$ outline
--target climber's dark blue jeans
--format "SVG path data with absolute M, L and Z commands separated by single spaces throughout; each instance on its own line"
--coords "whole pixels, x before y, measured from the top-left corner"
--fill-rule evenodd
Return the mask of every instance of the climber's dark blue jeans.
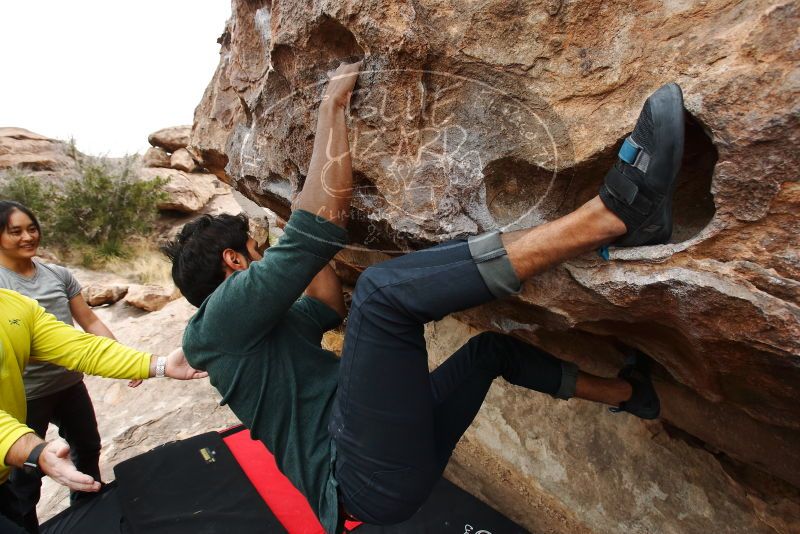
M 565 399 L 573 396 L 578 368 L 515 338 L 490 332 L 475 336 L 434 371 L 429 372 L 423 324 L 440 319 L 450 313 L 476 306 L 517 290 L 519 285 L 497 234 L 482 243 L 455 241 L 394 259 L 369 268 L 360 277 L 353 296 L 341 364 L 339 384 L 330 427 L 336 450 L 335 476 L 344 508 L 353 516 L 368 523 L 393 524 L 409 518 L 426 500 L 442 473 L 457 443 L 476 415 L 494 378 L 502 375 L 508 382 Z

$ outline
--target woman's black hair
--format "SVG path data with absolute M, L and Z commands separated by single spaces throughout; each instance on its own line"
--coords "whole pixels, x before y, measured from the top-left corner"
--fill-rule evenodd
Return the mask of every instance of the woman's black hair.
M 9 222 L 10 217 L 14 210 L 18 210 L 27 215 L 31 220 L 39 233 L 41 234 L 41 229 L 39 221 L 31 210 L 19 202 L 7 200 L 0 200 L 0 233 L 2 233 L 6 228 Z

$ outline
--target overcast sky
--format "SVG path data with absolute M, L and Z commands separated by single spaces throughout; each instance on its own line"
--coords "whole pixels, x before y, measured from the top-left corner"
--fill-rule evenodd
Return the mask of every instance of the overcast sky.
M 79 150 L 88 154 L 117 156 L 146 150 L 148 133 L 167 126 L 192 123 L 193 112 L 213 74 L 219 59 L 217 40 L 230 14 L 230 0 L 141 0 L 134 2 L 106 0 L 45 0 L 33 1 L 3 0 L 0 5 L 0 126 L 22 127 L 47 136 L 63 139 L 74 137 Z

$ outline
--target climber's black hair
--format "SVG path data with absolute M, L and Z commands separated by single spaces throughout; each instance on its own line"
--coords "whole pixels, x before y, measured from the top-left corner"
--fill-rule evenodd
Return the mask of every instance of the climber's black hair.
M 205 215 L 183 226 L 176 239 L 161 248 L 172 262 L 172 275 L 173 281 L 190 303 L 198 307 L 225 279 L 222 254 L 225 249 L 232 249 L 251 259 L 247 248 L 249 221 L 245 214 L 235 215 L 223 214 L 217 216 Z

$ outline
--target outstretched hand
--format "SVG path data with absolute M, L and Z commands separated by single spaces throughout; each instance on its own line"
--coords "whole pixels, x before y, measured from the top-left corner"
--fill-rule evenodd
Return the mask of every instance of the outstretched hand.
M 44 448 L 39 458 L 39 466 L 43 473 L 62 485 L 67 486 L 72 491 L 95 492 L 99 491 L 101 487 L 100 482 L 93 479 L 91 476 L 78 471 L 70 459 L 69 456 L 70 449 L 67 443 L 60 439 L 48 443 Z
M 171 352 L 167 357 L 165 376 L 180 380 L 186 380 L 203 378 L 208 376 L 207 372 L 199 371 L 190 366 L 181 347 Z
M 323 97 L 323 102 L 329 102 L 335 106 L 345 108 L 349 102 L 353 90 L 358 77 L 359 71 L 362 65 L 362 61 L 348 64 L 343 63 L 338 67 L 334 73 L 329 75 L 329 80 L 327 88 Z

